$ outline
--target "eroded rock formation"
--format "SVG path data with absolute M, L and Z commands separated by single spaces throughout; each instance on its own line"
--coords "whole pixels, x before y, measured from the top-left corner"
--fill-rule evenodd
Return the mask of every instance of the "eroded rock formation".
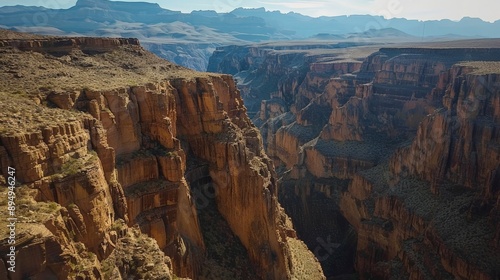
M 315 279 L 324 279 L 321 268 L 312 254 L 303 243 L 297 240 L 293 225 L 277 201 L 277 185 L 273 164 L 265 154 L 259 132 L 251 122 L 231 76 L 196 73 L 172 65 L 144 51 L 134 40 L 110 39 L 67 39 L 62 43 L 57 39 L 49 39 L 8 43 L 2 50 L 10 64 L 10 57 L 39 60 L 33 62 L 42 64 L 57 60 L 51 53 L 60 52 L 60 42 L 69 58 L 63 63 L 63 71 L 77 73 L 83 67 L 90 77 L 103 77 L 113 71 L 125 69 L 117 80 L 87 80 L 75 87 L 57 83 L 57 89 L 38 88 L 26 83 L 26 95 L 9 102 L 15 84 L 9 83 L 2 94 L 1 105 L 6 113 L 1 117 L 5 125 L 1 134 L 0 159 L 3 178 L 7 178 L 7 166 L 15 167 L 20 190 L 33 190 L 34 194 L 25 196 L 35 198 L 21 212 L 28 220 L 36 207 L 49 207 L 51 215 L 33 218 L 33 222 L 20 221 L 20 227 L 27 240 L 17 246 L 19 273 L 9 275 L 13 280 L 27 276 L 68 278 L 137 277 L 154 277 L 163 274 L 169 280 L 172 274 L 197 279 L 206 257 L 206 247 L 197 212 L 204 209 L 195 205 L 192 186 L 203 180 L 213 183 L 217 210 L 246 250 L 244 258 L 248 258 L 260 279 L 304 279 L 306 273 Z M 26 120 L 21 126 L 14 116 L 40 117 L 40 122 Z M 85 60 L 101 67 L 83 66 L 79 63 Z M 3 259 L 0 274 L 5 274 L 7 265 Z M 18 104 L 20 111 L 9 111 L 13 104 Z M 144 236 L 136 229 L 131 229 L 136 224 L 148 237 Z M 33 70 L 34 77 L 23 75 L 27 80 L 38 78 Z M 140 81 L 136 86 L 123 80 Z M 40 258 L 39 262 L 30 265 L 32 258 Z M 45 54 L 33 58 L 33 51 Z M 196 162 L 203 162 L 203 169 L 198 169 Z M 308 263 L 308 269 L 303 269 L 303 259 Z M 133 250 L 133 246 L 142 247 L 142 251 Z M 132 251 L 138 255 L 127 256 Z M 10 71 L 1 75 L 13 75 Z
M 500 138 L 498 95 L 500 91 L 498 80 L 500 49 L 486 44 L 475 48 L 461 48 L 457 42 L 453 48 L 427 46 L 420 48 L 384 48 L 355 57 L 344 54 L 359 53 L 354 49 L 333 53 L 316 46 L 316 51 L 274 50 L 271 44 L 251 47 L 229 47 L 216 52 L 210 69 L 236 74 L 244 99 L 251 105 L 263 99 L 254 120 L 264 136 L 264 143 L 281 176 L 280 200 L 296 226 L 299 236 L 318 257 L 327 276 L 337 276 L 356 271 L 362 279 L 496 279 L 500 274 L 500 265 L 498 217 L 500 157 L 498 153 Z

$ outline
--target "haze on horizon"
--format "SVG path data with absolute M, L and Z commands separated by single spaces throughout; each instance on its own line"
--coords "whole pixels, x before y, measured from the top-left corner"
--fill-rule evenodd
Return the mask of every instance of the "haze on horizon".
M 443 0 L 439 1 L 431 0 L 349 0 L 314 0 L 310 1 L 302 0 L 213 0 L 209 1 L 203 0 L 180 1 L 162 0 L 119 0 L 127 2 L 144 2 L 157 3 L 165 9 L 187 12 L 195 10 L 214 10 L 218 12 L 229 12 L 239 7 L 254 8 L 263 7 L 271 11 L 278 10 L 285 13 L 294 12 L 316 17 L 322 16 L 355 15 L 363 14 L 380 15 L 386 18 L 402 18 L 424 20 L 433 20 L 448 19 L 457 21 L 465 17 L 481 18 L 486 21 L 493 22 L 500 19 L 498 12 L 500 4 L 497 0 L 477 0 L 473 1 L 465 0 Z M 64 9 L 73 6 L 77 0 L 3 0 L 0 6 L 24 5 L 29 6 L 42 6 L 50 8 Z

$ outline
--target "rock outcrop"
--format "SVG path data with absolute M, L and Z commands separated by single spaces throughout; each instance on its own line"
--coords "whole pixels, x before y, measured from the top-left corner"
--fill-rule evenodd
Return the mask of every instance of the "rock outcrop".
M 45 53 L 51 53 L 55 54 L 68 53 L 76 49 L 91 53 L 94 52 L 105 52 L 110 51 L 124 45 L 134 45 L 139 46 L 139 41 L 134 38 L 102 38 L 80 37 L 70 38 L 63 37 L 59 38 L 39 39 L 22 39 L 0 40 L 0 47 L 4 48 L 6 47 L 10 47 L 18 49 L 22 51 L 33 51 Z
M 231 76 L 196 73 L 172 65 L 143 50 L 134 39 L 114 39 L 70 38 L 63 42 L 58 39 L 45 38 L 39 40 L 6 42 L 3 49 L 7 62 L 14 55 L 19 62 L 27 58 L 34 65 L 58 60 L 52 54 L 63 51 L 70 57 L 59 70 L 77 74 L 83 66 L 90 77 L 111 75 L 109 71 L 121 71 L 118 78 L 102 83 L 97 80 L 83 80 L 76 88 L 71 84 L 56 84 L 57 89 L 25 85 L 26 93 L 9 102 L 15 84 L 9 83 L 1 94 L 3 107 L 0 161 L 3 178 L 8 178 L 7 166 L 15 167 L 20 190 L 35 190 L 32 208 L 47 204 L 55 208 L 50 218 L 23 225 L 28 241 L 17 246 L 18 264 L 23 272 L 13 277 L 54 275 L 60 278 L 82 277 L 99 279 L 103 277 L 151 277 L 162 274 L 169 280 L 171 273 L 181 277 L 198 278 L 206 257 L 205 237 L 200 227 L 199 213 L 204 207 L 196 207 L 193 194 L 202 180 L 213 183 L 217 210 L 247 251 L 243 257 L 249 259 L 261 279 L 303 279 L 306 272 L 314 279 L 325 279 L 315 258 L 302 242 L 298 241 L 292 224 L 277 201 L 277 184 L 273 164 L 265 154 L 259 133 L 251 122 Z M 40 258 L 40 266 L 29 265 L 30 260 L 24 252 L 29 248 L 32 257 Z M 37 71 L 23 73 L 27 80 L 36 79 Z M 21 125 L 14 116 L 26 116 L 28 121 Z M 304 271 L 301 258 L 309 262 L 309 268 Z M 100 66 L 81 65 L 80 61 L 89 61 Z M 44 253 L 49 247 L 48 242 L 52 242 L 50 256 Z M 19 111 L 10 111 L 13 104 L 18 104 Z M 33 117 L 40 118 L 41 122 L 28 122 Z M 140 81 L 135 86 L 123 80 Z M 53 226 L 48 222 L 57 219 L 58 227 Z M 149 238 L 144 236 L 136 229 L 130 229 L 135 225 Z M 4 259 L 1 273 L 7 272 Z M 200 170 L 196 162 L 204 162 Z M 32 55 L 41 51 L 45 56 Z M 142 250 L 132 250 L 141 245 Z M 127 256 L 132 251 L 138 255 Z
M 438 184 L 440 180 L 444 180 L 473 189 L 479 190 L 483 194 L 485 199 L 493 199 L 500 183 L 498 175 L 498 160 L 500 156 L 498 149 L 499 132 L 497 129 L 500 118 L 500 114 L 498 90 L 498 74 L 476 74 L 473 66 L 458 66 L 452 67 L 441 79 L 446 81 L 450 81 L 445 90 L 443 101 L 444 108 L 427 117 L 420 125 L 414 142 L 409 146 L 398 151 L 391 162 L 392 171 L 397 174 L 404 172 L 416 175 L 428 181 Z M 443 80 L 438 84 L 446 84 Z
M 498 78 L 500 49 L 494 47 L 460 48 L 458 42 L 452 48 L 427 46 L 420 48 L 382 48 L 355 61 L 319 48 L 315 52 L 275 51 L 266 45 L 247 47 L 230 47 L 215 53 L 210 69 L 236 74 L 244 98 L 250 99 L 250 104 L 262 104 L 254 119 L 264 138 L 265 146 L 281 175 L 280 201 L 296 226 L 298 235 L 318 257 L 327 276 L 337 276 L 356 271 L 361 278 L 405 279 L 496 279 L 500 273 L 498 244 L 499 154 L 499 88 Z

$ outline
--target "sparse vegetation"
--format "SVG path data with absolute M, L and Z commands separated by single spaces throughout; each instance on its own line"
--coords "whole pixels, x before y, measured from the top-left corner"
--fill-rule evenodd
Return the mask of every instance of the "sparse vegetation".
M 166 263 L 169 260 L 159 248 L 155 240 L 142 233 L 137 229 L 129 229 L 126 235 L 118 240 L 114 251 L 108 258 L 101 262 L 102 266 L 102 270 L 105 279 L 116 279 L 120 278 L 127 279 L 160 279 L 167 280 L 174 279 Z
M 20 233 L 29 229 L 32 223 L 42 223 L 47 219 L 54 215 L 57 215 L 60 208 L 60 205 L 54 202 L 36 202 L 34 199 L 35 191 L 27 186 L 23 185 L 15 188 L 16 198 L 15 196 L 16 210 L 15 214 L 18 219 L 16 227 L 16 231 Z M 0 187 L 0 213 L 1 217 L 9 217 L 8 208 L 1 205 L 7 205 L 7 193 L 8 189 L 4 187 Z M 7 220 L 3 218 L 0 222 L 0 240 L 6 238 L 8 232 L 6 224 Z
M 1 133 L 4 135 L 10 135 L 19 133 L 34 132 L 40 132 L 42 128 L 52 127 L 60 125 L 61 120 L 69 121 L 76 121 L 84 118 L 87 115 L 81 112 L 65 110 L 54 108 L 50 108 L 37 104 L 34 100 L 38 97 L 30 95 L 16 95 L 0 91 L 0 115 Z
M 384 158 L 390 155 L 391 150 L 390 146 L 385 143 L 387 142 L 378 142 L 366 141 L 362 142 L 354 141 L 345 141 L 341 142 L 335 141 L 327 141 L 319 139 L 314 147 L 314 148 L 318 149 L 322 154 L 328 157 L 335 157 L 346 158 L 370 161 L 370 162 L 375 163 Z
M 205 259 L 199 280 L 213 280 L 218 279 L 222 280 L 243 279 L 241 280 L 257 279 L 256 274 L 248 258 L 246 250 L 236 236 L 232 232 L 227 223 L 220 214 L 217 209 L 215 204 L 215 200 L 210 199 L 209 204 L 198 212 L 201 229 L 207 250 L 207 256 Z M 201 195 L 202 192 L 195 192 L 194 195 Z
M 78 50 L 61 57 L 35 52 L 25 52 L 10 48 L 2 48 L 0 63 L 10 67 L 1 67 L 0 72 L 0 133 L 5 134 L 12 134 L 29 131 L 34 132 L 41 128 L 59 124 L 63 120 L 67 120 L 71 118 L 81 119 L 84 113 L 47 107 L 39 104 L 48 103 L 46 97 L 53 91 L 108 90 L 155 82 L 163 81 L 171 77 L 193 77 L 195 72 L 175 65 L 147 52 L 136 46 L 125 46 L 108 52 L 95 54 L 86 54 Z M 12 69 L 16 69 L 16 75 L 21 75 L 23 79 L 13 78 Z M 122 68 L 122 64 L 132 65 L 135 67 Z M 196 73 L 197 77 L 209 74 Z M 91 64 L 97 67 L 86 67 Z M 38 37 L 31 35 L 25 35 L 29 37 Z
M 36 81 L 50 80 L 43 87 L 49 89 L 57 88 L 66 90 L 95 89 L 99 90 L 138 85 L 165 79 L 173 74 L 187 73 L 191 72 L 173 65 L 151 54 L 145 52 L 139 57 L 133 46 L 127 46 L 106 53 L 90 55 L 77 51 L 72 52 L 66 59 L 35 53 L 15 52 L 3 54 L 2 59 L 12 65 L 16 65 L 22 61 L 29 64 L 18 69 L 43 69 L 43 71 L 33 72 L 20 70 L 24 76 L 23 81 L 25 90 L 31 92 L 37 91 L 40 87 Z M 19 80 L 11 83 L 6 81 L 6 91 L 17 83 L 19 87 Z M 125 62 L 135 67 L 127 69 L 120 66 Z M 158 70 L 152 71 L 152 65 L 160 69 L 165 69 L 165 71 Z M 10 74 L 0 72 L 0 76 Z M 62 71 L 66 75 L 59 75 Z M 98 67 L 87 67 L 93 65 Z M 26 56 L 30 56 L 28 60 Z
M 291 256 L 294 270 L 292 271 L 294 279 L 321 279 L 322 273 L 319 268 L 319 264 L 314 262 L 315 257 L 313 255 L 311 251 L 309 251 L 305 244 L 300 240 L 292 238 L 287 238 L 287 242 L 289 246 L 291 252 Z
M 474 69 L 473 74 L 479 75 L 492 74 L 500 74 L 500 62 L 496 61 L 471 61 L 467 62 L 463 62 L 458 65 L 464 66 L 471 67 Z
M 76 174 L 83 166 L 83 164 L 81 160 L 79 159 L 71 158 L 71 159 L 62 165 L 61 168 L 60 172 L 64 175 L 69 176 Z
M 59 172 L 56 173 L 55 176 L 60 177 L 70 176 L 74 175 L 78 173 L 87 166 L 88 166 L 94 162 L 99 159 L 98 158 L 97 153 L 94 151 L 90 151 L 89 154 L 84 157 L 80 158 L 71 158 L 61 165 Z
M 439 237 L 453 254 L 469 263 L 476 265 L 485 271 L 488 271 L 495 267 L 495 263 L 500 263 L 496 250 L 487 244 L 493 237 L 495 230 L 487 216 L 476 216 L 472 219 L 467 219 L 467 211 L 477 195 L 475 191 L 452 183 L 442 182 L 439 187 L 439 196 L 431 193 L 429 183 L 413 176 L 404 177 L 400 176 L 395 184 L 388 186 L 391 178 L 387 164 L 381 164 L 373 168 L 359 173 L 371 182 L 374 188 L 372 197 L 363 202 L 373 216 L 375 204 L 375 199 L 388 196 L 392 196 L 400 200 L 405 210 L 414 215 L 414 219 L 420 219 L 428 224 L 429 229 L 435 229 Z M 400 220 L 401 214 L 393 212 L 394 217 L 384 217 L 403 227 L 414 222 Z M 412 247 L 406 247 L 417 263 L 421 260 L 420 252 L 415 251 Z M 430 255 L 432 250 L 429 250 L 426 256 Z M 426 269 L 422 266 L 422 272 Z M 375 222 L 377 218 L 370 221 Z

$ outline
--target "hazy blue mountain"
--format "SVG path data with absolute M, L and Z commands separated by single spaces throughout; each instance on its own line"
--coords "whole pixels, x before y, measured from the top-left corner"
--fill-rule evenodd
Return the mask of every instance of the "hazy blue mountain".
M 262 18 L 267 22 L 278 28 L 285 30 L 290 29 L 294 36 L 305 37 L 320 33 L 339 34 L 364 32 L 370 29 L 375 29 L 394 28 L 414 36 L 422 37 L 435 36 L 442 36 L 448 34 L 453 34 L 458 36 L 481 37 L 488 37 L 492 38 L 500 37 L 500 20 L 493 23 L 482 21 L 482 19 L 466 17 L 457 22 L 446 19 L 429 21 L 408 20 L 403 18 L 395 18 L 387 20 L 380 16 L 360 15 L 324 17 L 314 18 L 295 13 L 289 13 L 285 14 L 275 11 L 267 11 L 263 8 L 255 9 L 250 9 L 238 8 L 230 13 L 242 16 L 257 16 Z

